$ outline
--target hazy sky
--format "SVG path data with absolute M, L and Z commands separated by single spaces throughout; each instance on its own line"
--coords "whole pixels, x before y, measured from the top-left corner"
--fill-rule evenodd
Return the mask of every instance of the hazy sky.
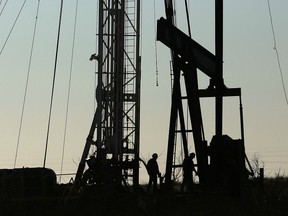
M 288 106 L 285 99 L 275 51 L 267 0 L 242 1 L 228 0 L 224 2 L 224 80 L 227 87 L 241 87 L 244 115 L 246 151 L 248 156 L 258 153 L 265 166 L 266 174 L 275 175 L 281 168 L 281 173 L 288 172 Z M 38 0 L 28 0 L 5 46 L 5 41 L 21 7 L 23 1 L 9 0 L 2 13 L 5 1 L 1 1 L 0 8 L 0 74 L 0 98 L 1 102 L 0 123 L 0 168 L 13 168 L 23 100 L 37 6 Z M 16 167 L 27 167 L 42 166 L 46 137 L 58 23 L 60 4 L 60 0 L 41 0 L 34 47 L 29 77 L 29 81 Z M 145 0 L 142 4 L 142 63 L 141 118 L 141 149 L 140 156 L 145 159 L 149 158 L 153 152 L 158 152 L 160 168 L 163 173 L 165 169 L 166 151 L 170 110 L 170 88 L 169 49 L 157 41 L 159 76 L 159 86 L 156 85 L 155 31 L 154 0 Z M 79 4 L 71 85 L 71 90 L 63 173 L 74 173 L 77 168 L 92 119 L 94 106 L 95 63 L 89 61 L 90 55 L 96 52 L 97 0 L 79 0 Z M 70 67 L 76 0 L 69 0 L 64 3 L 58 65 L 55 87 L 55 95 L 52 116 L 47 159 L 47 166 L 59 173 L 63 146 L 65 118 Z M 192 35 L 193 39 L 214 53 L 214 0 L 189 0 L 189 6 Z M 284 0 L 270 0 L 276 39 L 285 86 L 288 92 L 288 30 L 287 26 L 288 14 L 288 2 Z M 224 99 L 224 132 L 234 138 L 240 138 L 239 126 L 238 99 Z M 202 104 L 206 138 L 209 143 L 214 132 L 214 117 L 212 103 L 204 100 Z M 184 32 L 188 29 L 184 14 L 184 1 L 178 0 L 176 5 L 177 23 Z M 164 15 L 164 1 L 156 0 L 156 20 Z M 199 85 L 203 88 L 207 88 L 209 80 L 199 72 Z

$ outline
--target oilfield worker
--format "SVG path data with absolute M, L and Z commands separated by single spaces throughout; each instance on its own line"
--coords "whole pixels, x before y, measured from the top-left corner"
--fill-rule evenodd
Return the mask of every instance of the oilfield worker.
M 186 190 L 189 191 L 193 188 L 193 183 L 194 185 L 193 178 L 193 173 L 194 171 L 196 175 L 198 175 L 197 171 L 196 171 L 193 159 L 195 158 L 195 153 L 190 153 L 190 155 L 184 159 L 183 164 L 183 181 L 181 186 L 181 190 L 182 192 L 185 186 L 186 188 Z
M 158 189 L 157 183 L 157 179 L 158 175 L 160 175 L 159 169 L 157 161 L 158 155 L 159 154 L 155 153 L 151 156 L 153 157 L 148 161 L 147 165 L 147 169 L 149 177 L 149 182 L 147 187 L 147 191 L 150 191 L 151 187 L 152 183 L 153 185 L 153 191 L 157 191 Z

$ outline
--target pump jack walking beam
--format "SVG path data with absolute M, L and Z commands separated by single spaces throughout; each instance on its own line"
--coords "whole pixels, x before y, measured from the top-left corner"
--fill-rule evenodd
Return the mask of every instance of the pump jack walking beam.
M 204 73 L 212 79 L 216 79 L 216 57 L 210 52 L 180 30 L 176 27 L 170 24 L 168 20 L 161 18 L 157 23 L 157 39 L 163 43 L 172 50 L 178 55 L 180 55 L 182 60 L 187 62 L 191 62 Z

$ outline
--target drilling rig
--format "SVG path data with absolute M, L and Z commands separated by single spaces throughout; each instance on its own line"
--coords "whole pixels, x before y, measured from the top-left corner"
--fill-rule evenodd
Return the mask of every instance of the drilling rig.
M 188 156 L 192 139 L 196 155 L 199 183 L 203 189 L 224 188 L 228 185 L 235 184 L 231 187 L 238 187 L 242 180 L 247 179 L 246 163 L 250 166 L 245 153 L 243 115 L 241 92 L 241 88 L 229 88 L 225 86 L 223 76 L 223 0 L 215 0 L 215 55 L 192 39 L 191 33 L 187 35 L 176 27 L 174 0 L 164 0 L 165 5 L 166 19 L 162 18 L 157 21 L 157 40 L 170 48 L 171 52 L 173 85 L 165 177 L 165 185 L 170 187 L 175 179 L 175 170 L 183 166 L 176 162 L 177 149 L 180 139 L 184 157 Z M 97 106 L 75 178 L 76 183 L 122 184 L 131 184 L 135 186 L 139 185 L 139 161 L 140 103 L 140 77 L 141 73 L 140 42 L 140 0 L 99 0 L 98 53 L 93 54 L 90 59 L 98 63 L 96 97 Z M 233 139 L 227 135 L 223 134 L 223 97 L 239 97 L 240 111 L 239 119 L 241 134 L 240 139 Z M 204 135 L 200 98 L 213 98 L 215 102 L 215 134 L 209 145 Z M 199 89 L 197 76 L 200 72 L 205 74 L 208 78 L 210 83 L 207 89 Z M 189 113 L 187 120 L 184 116 L 184 103 L 188 109 Z M 89 169 L 84 169 L 87 163 Z
M 99 6 L 98 47 L 98 51 L 89 58 L 98 62 L 97 76 L 96 98 L 97 106 L 76 174 L 75 180 L 76 184 L 81 182 L 85 184 L 89 181 L 91 183 L 108 184 L 128 184 L 139 185 L 139 137 L 140 115 L 140 75 L 141 71 L 140 66 L 141 62 L 140 55 L 140 0 L 99 0 Z M 85 170 L 86 162 L 89 167 Z
M 191 137 L 189 140 L 193 140 L 196 156 L 199 181 L 200 186 L 205 189 L 225 189 L 238 188 L 242 181 L 248 178 L 246 166 L 246 162 L 249 165 L 245 152 L 244 143 L 244 135 L 243 116 L 241 94 L 241 88 L 227 88 L 224 83 L 223 74 L 223 0 L 215 0 L 215 55 L 192 39 L 189 26 L 189 36 L 177 28 L 175 24 L 175 12 L 173 0 L 164 0 L 166 13 L 166 19 L 162 18 L 158 20 L 157 27 L 157 39 L 170 48 L 171 52 L 173 83 L 172 99 L 167 154 L 165 181 L 166 186 L 170 187 L 175 179 L 175 170 L 181 168 L 182 164 L 177 164 L 177 145 L 181 143 L 184 154 L 184 158 L 188 156 L 191 145 L 188 140 L 189 135 Z M 223 97 L 239 97 L 240 111 L 239 120 L 240 118 L 241 139 L 233 139 L 227 135 L 223 134 Z M 215 104 L 215 134 L 212 139 L 209 146 L 204 135 L 204 128 L 202 118 L 200 98 L 214 98 Z M 197 73 L 203 73 L 208 77 L 210 85 L 206 89 L 199 89 L 198 83 Z M 189 113 L 187 120 L 184 116 L 183 106 L 184 102 L 187 106 Z M 185 1 L 186 5 L 187 12 L 187 1 Z

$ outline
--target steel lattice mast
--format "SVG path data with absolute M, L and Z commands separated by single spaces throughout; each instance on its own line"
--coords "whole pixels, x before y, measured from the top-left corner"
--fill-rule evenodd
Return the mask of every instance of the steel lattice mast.
M 76 175 L 76 182 L 81 178 L 85 168 L 85 161 L 91 151 L 91 146 L 96 145 L 96 151 L 92 153 L 97 157 L 104 154 L 106 159 L 114 162 L 114 166 L 119 167 L 118 178 L 121 182 L 124 179 L 134 185 L 138 185 L 139 181 L 139 137 L 140 115 L 140 50 L 140 0 L 99 0 L 99 18 L 98 41 L 98 53 L 91 57 L 98 62 L 96 97 L 97 107 Z

